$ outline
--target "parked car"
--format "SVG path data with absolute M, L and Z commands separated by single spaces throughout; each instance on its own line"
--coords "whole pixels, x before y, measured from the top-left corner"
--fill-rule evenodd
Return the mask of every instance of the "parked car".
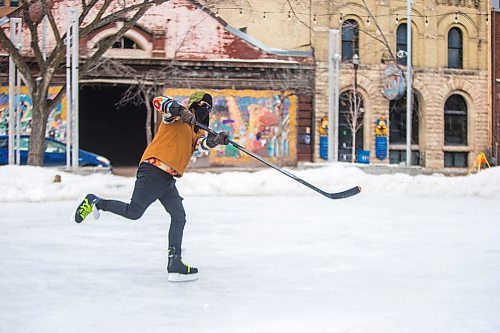
M 44 166 L 66 166 L 66 144 L 51 138 L 46 138 L 44 156 Z M 111 162 L 106 158 L 97 154 L 80 149 L 79 152 L 79 166 L 84 167 L 97 167 L 111 171 Z M 8 164 L 8 145 L 9 137 L 4 135 L 0 137 L 0 165 Z M 20 139 L 20 154 L 21 164 L 24 165 L 27 163 L 28 154 L 29 136 L 23 135 Z

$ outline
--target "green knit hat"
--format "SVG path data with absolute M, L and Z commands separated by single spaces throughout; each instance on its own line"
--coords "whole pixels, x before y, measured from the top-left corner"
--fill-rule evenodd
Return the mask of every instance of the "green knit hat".
M 192 93 L 189 99 L 188 105 L 188 109 L 191 109 L 193 103 L 197 103 L 201 101 L 205 101 L 206 102 L 211 106 L 213 105 L 212 102 L 212 96 L 208 93 L 204 91 L 198 91 L 193 93 Z

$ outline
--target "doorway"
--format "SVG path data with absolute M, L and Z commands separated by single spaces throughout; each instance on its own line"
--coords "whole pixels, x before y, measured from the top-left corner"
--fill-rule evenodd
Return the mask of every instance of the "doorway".
M 79 104 L 80 110 L 79 124 L 80 132 L 80 148 L 106 157 L 110 160 L 113 167 L 137 166 L 146 146 L 146 134 L 145 129 L 146 109 L 144 105 L 138 105 L 128 104 L 121 106 L 116 105 L 127 89 L 129 85 L 88 85 L 80 88 Z

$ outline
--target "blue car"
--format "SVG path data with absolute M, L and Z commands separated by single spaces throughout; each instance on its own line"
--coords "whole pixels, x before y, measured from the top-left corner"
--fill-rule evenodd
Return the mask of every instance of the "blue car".
M 46 138 L 44 157 L 44 166 L 66 166 L 66 144 L 51 138 Z M 103 168 L 103 171 L 111 171 L 111 164 L 109 160 L 102 156 L 80 149 L 79 152 L 79 166 L 84 167 L 96 167 Z M 4 135 L 0 137 L 0 165 L 8 164 L 8 145 L 9 137 Z M 28 154 L 29 136 L 23 135 L 20 140 L 20 152 L 21 164 L 24 165 L 27 163 Z

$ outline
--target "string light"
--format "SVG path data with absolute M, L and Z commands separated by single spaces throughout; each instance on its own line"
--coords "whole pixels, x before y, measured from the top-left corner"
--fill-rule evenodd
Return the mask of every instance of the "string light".
M 455 11 L 454 20 L 455 24 L 459 22 L 459 15 L 466 15 L 464 16 L 473 15 L 486 16 L 485 20 L 486 24 L 489 24 L 489 13 L 463 13 L 459 11 Z M 231 7 L 223 8 L 215 7 L 215 16 L 218 17 L 220 16 L 219 9 L 229 10 L 237 10 L 240 16 L 244 15 L 243 14 L 243 7 Z M 429 17 L 441 17 L 446 16 L 451 14 L 449 12 L 441 14 L 420 16 L 420 17 L 424 18 L 425 25 L 428 26 L 429 24 Z M 399 14 L 389 14 L 387 15 L 379 15 L 373 18 L 375 19 L 382 18 L 394 15 L 396 16 L 395 19 L 396 24 L 400 24 Z M 313 14 L 313 22 L 316 24 L 318 21 L 318 17 L 326 15 L 330 16 L 334 14 Z M 267 12 L 261 12 L 263 20 L 267 20 L 267 14 L 274 13 L 284 13 L 279 11 L 273 12 L 265 11 Z M 340 25 L 344 20 L 343 13 L 338 12 Z M 290 9 L 287 14 L 288 21 L 292 19 L 292 12 Z M 366 16 L 366 23 L 367 25 L 371 24 L 371 16 Z

